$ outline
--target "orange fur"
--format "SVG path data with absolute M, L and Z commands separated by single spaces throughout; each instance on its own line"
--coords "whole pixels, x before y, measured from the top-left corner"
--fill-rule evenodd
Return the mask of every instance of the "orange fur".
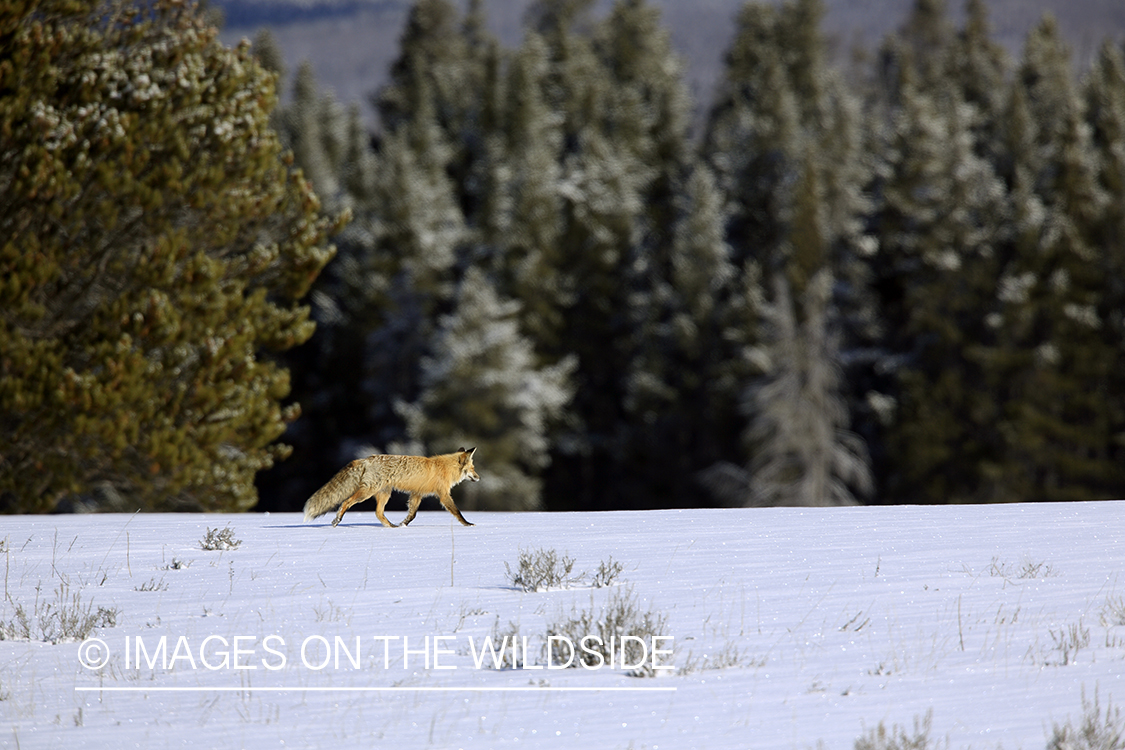
M 462 449 L 454 453 L 427 457 L 420 456 L 376 455 L 350 462 L 326 484 L 309 498 L 304 507 L 305 520 L 311 520 L 339 508 L 332 525 L 337 525 L 350 507 L 375 495 L 376 501 L 376 515 L 384 526 L 395 527 L 384 515 L 384 509 L 393 489 L 409 493 L 408 512 L 401 525 L 408 525 L 415 516 L 422 498 L 426 496 L 437 496 L 442 505 L 464 525 L 471 526 L 464 518 L 453 502 L 450 492 L 452 487 L 464 480 L 479 481 L 472 459 L 475 448 Z

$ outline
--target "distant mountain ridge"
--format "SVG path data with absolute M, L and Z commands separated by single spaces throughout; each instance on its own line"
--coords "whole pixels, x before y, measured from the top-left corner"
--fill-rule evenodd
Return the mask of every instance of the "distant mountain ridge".
M 396 0 L 219 0 L 211 2 L 211 6 L 221 9 L 228 27 L 237 28 L 284 25 L 301 22 L 313 22 L 333 17 L 353 15 L 361 11 L 391 6 L 398 13 L 409 4 Z
M 322 85 L 332 88 L 341 102 L 362 102 L 365 115 L 374 123 L 374 113 L 367 101 L 383 82 L 389 66 L 397 54 L 399 36 L 412 3 L 407 0 L 212 0 L 212 6 L 222 11 L 226 19 L 221 38 L 230 45 L 245 37 L 252 38 L 261 28 L 269 28 L 282 48 L 291 75 L 302 60 L 310 60 Z M 1084 67 L 1104 38 L 1125 39 L 1125 3 L 1121 0 L 989 0 L 993 36 L 1014 55 L 1018 55 L 1027 31 L 1047 12 L 1054 14 L 1071 45 L 1078 63 Z M 685 79 L 696 101 L 702 105 L 709 100 L 743 0 L 649 0 L 661 9 L 674 46 L 685 61 Z M 841 57 L 857 46 L 871 48 L 903 22 L 914 0 L 825 0 L 824 31 L 834 42 Z M 531 0 L 485 0 L 490 27 L 506 46 L 515 47 L 522 37 L 523 19 Z M 964 4 L 959 0 L 946 0 L 951 18 L 959 22 Z M 612 3 L 600 0 L 597 11 L 604 12 Z M 289 82 L 283 83 L 283 93 L 288 93 Z

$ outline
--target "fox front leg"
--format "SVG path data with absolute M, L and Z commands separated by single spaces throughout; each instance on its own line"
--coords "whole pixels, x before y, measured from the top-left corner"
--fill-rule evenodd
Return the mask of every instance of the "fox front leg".
M 457 518 L 462 525 L 467 526 L 471 526 L 475 525 L 466 520 L 456 506 L 449 493 L 447 492 L 439 494 L 439 500 L 444 508 Z

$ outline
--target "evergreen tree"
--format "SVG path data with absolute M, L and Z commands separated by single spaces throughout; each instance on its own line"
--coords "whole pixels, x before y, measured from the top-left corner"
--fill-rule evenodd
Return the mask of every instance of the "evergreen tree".
M 356 280 L 371 286 L 367 294 L 382 290 L 382 316 L 370 318 L 363 326 L 370 331 L 363 339 L 365 386 L 371 406 L 367 417 L 386 431 L 378 438 L 385 441 L 393 429 L 387 421 L 395 399 L 413 400 L 418 394 L 419 360 L 428 350 L 430 340 L 436 329 L 437 315 L 447 304 L 453 292 L 453 269 L 459 244 L 466 238 L 464 220 L 456 201 L 455 189 L 441 165 L 441 143 L 438 131 L 419 120 L 410 129 L 427 130 L 434 139 L 428 151 L 412 146 L 410 133 L 397 133 L 386 138 L 376 168 L 376 187 L 371 205 L 373 244 L 362 252 L 364 274 Z
M 488 87 L 495 79 L 498 63 L 498 44 L 486 33 L 482 3 L 477 0 L 471 1 L 468 15 L 462 20 L 456 7 L 447 0 L 418 0 L 412 6 L 400 43 L 400 53 L 390 69 L 389 80 L 373 98 L 384 132 L 396 132 L 422 118 L 439 133 L 444 145 L 445 166 L 456 189 L 460 210 L 469 217 L 479 211 L 478 163 L 484 156 L 483 124 L 492 99 Z
M 136 4 L 109 0 L 92 5 L 45 0 L 4 6 L 0 13 L 0 45 L 8 55 L 0 67 L 0 184 L 7 186 L 0 214 L 0 311 L 0 411 L 3 423 L 0 468 L 0 506 L 11 512 L 49 511 L 67 496 L 119 496 L 127 508 L 243 510 L 255 504 L 254 474 L 288 453 L 275 442 L 300 409 L 280 406 L 290 388 L 287 372 L 260 353 L 284 350 L 309 338 L 313 329 L 307 309 L 296 304 L 333 252 L 324 239 L 341 225 L 325 217 L 305 178 L 286 167 L 277 137 L 268 126 L 275 77 L 257 63 L 246 46 L 223 48 L 195 5 L 155 0 L 139 14 Z
M 296 162 L 326 204 L 335 207 L 340 201 L 340 178 L 345 136 L 343 110 L 333 96 L 320 94 L 311 64 L 305 60 L 299 67 L 294 79 L 292 103 L 279 111 L 279 128 L 284 144 L 292 151 Z
M 768 279 L 779 278 L 769 291 L 787 294 L 786 300 L 771 299 L 773 340 L 778 342 L 778 315 L 793 313 L 793 321 L 811 321 L 818 310 L 803 310 L 805 304 L 820 304 L 815 294 L 805 293 L 813 279 L 826 279 L 826 295 L 823 325 L 842 326 L 852 346 L 871 336 L 871 302 L 864 256 L 871 253 L 873 242 L 864 233 L 862 219 L 868 203 L 862 189 L 868 178 L 863 155 L 857 103 L 826 68 L 823 40 L 818 29 L 822 6 L 814 0 L 798 0 L 775 7 L 762 4 L 744 5 L 706 133 L 704 151 L 729 199 L 727 237 L 737 262 L 753 259 Z M 764 456 L 784 454 L 794 447 L 782 433 L 763 427 L 772 418 L 767 414 L 748 413 L 759 439 L 751 440 L 751 450 Z M 730 496 L 732 483 L 717 477 L 737 478 L 738 472 L 729 464 L 718 464 L 706 476 L 717 494 Z M 814 346 L 813 339 L 796 335 L 777 346 Z M 785 355 L 810 360 L 824 354 L 811 351 Z M 827 368 L 839 367 L 840 352 L 833 352 Z M 794 394 L 787 386 L 762 392 Z M 765 406 L 759 399 L 747 400 L 750 409 Z M 853 406 L 844 399 L 844 425 Z M 780 442 L 774 447 L 763 443 L 770 434 Z M 810 473 L 821 470 L 807 463 Z M 793 373 L 781 377 L 804 377 Z
M 667 254 L 669 228 L 675 219 L 675 195 L 688 161 L 688 128 L 691 106 L 682 78 L 682 65 L 673 51 L 669 34 L 661 25 L 659 9 L 642 0 L 619 0 L 593 34 L 595 49 L 610 78 L 614 103 L 606 112 L 605 130 L 614 134 L 615 140 L 634 152 L 638 161 L 655 171 L 646 191 L 644 218 L 648 231 L 642 241 L 648 252 Z
M 444 169 L 444 156 L 448 151 L 437 126 L 423 114 L 400 131 L 386 136 L 362 180 L 369 192 L 355 197 L 356 227 L 340 238 L 341 258 L 330 270 L 321 300 L 333 354 L 344 359 L 339 364 L 353 369 L 337 377 L 353 383 L 339 394 L 335 409 L 342 409 L 346 420 L 336 424 L 341 442 L 333 457 L 335 463 L 349 458 L 356 449 L 403 439 L 405 425 L 393 408 L 396 400 L 413 401 L 419 396 L 420 360 L 428 351 L 436 330 L 437 316 L 451 302 L 457 249 L 467 236 L 464 221 L 457 203 L 454 187 Z M 331 360 L 321 364 L 340 373 Z
M 294 510 L 340 468 L 341 462 L 353 458 L 358 448 L 372 442 L 371 422 L 365 417 L 371 409 L 366 391 L 365 356 L 369 334 L 387 314 L 390 261 L 374 251 L 380 230 L 371 209 L 377 195 L 377 156 L 357 105 L 350 106 L 345 113 L 331 95 L 319 91 L 311 66 L 304 64 L 294 83 L 294 96 L 289 104 L 273 112 L 284 144 L 295 149 L 294 160 L 333 192 L 324 198 L 329 207 L 350 212 L 354 219 L 333 238 L 338 248 L 337 255 L 315 282 L 310 293 L 312 316 L 317 324 L 317 336 L 285 357 L 293 378 L 293 398 L 302 404 L 302 418 L 290 426 L 284 438 L 293 446 L 293 458 L 258 477 L 262 510 Z M 401 424 L 388 407 L 392 419 L 401 434 Z M 255 53 L 269 55 L 268 48 Z
M 1115 199 L 1125 194 L 1125 51 L 1107 40 L 1101 48 L 1085 87 L 1086 120 L 1091 129 L 1092 145 L 1095 151 L 1098 184 L 1107 196 L 1103 221 L 1095 244 L 1105 248 L 1111 271 L 1125 270 L 1121 265 L 1125 258 L 1125 202 Z M 1114 284 L 1116 299 L 1122 299 L 1120 286 L 1125 285 L 1125 275 L 1112 272 L 1109 283 Z
M 988 352 L 988 377 L 1002 404 L 1000 457 L 992 467 L 984 497 L 989 500 L 1090 499 L 1120 490 L 1122 470 L 1106 458 L 1113 453 L 1112 410 L 1105 408 L 1112 391 L 1110 376 L 1120 345 L 1108 341 L 1103 331 L 1106 290 L 1102 250 L 1092 241 L 1107 201 L 1097 183 L 1096 160 L 1070 71 L 1069 54 L 1049 17 L 1029 34 L 1022 63 L 1012 90 L 1006 153 L 1016 231 L 1000 283 L 1000 306 L 994 318 L 998 344 Z
M 947 17 L 945 0 L 914 0 L 911 11 L 898 36 L 908 55 L 907 63 L 924 90 L 944 85 L 951 73 L 949 51 L 954 41 L 954 30 Z
M 855 260 L 871 251 L 871 240 L 865 236 L 862 219 L 869 203 L 862 190 L 869 177 L 864 161 L 863 139 L 857 102 L 824 64 L 824 42 L 818 27 L 822 9 L 818 0 L 793 0 L 776 7 L 751 3 L 744 6 L 705 134 L 704 153 L 729 201 L 727 236 L 737 263 L 753 257 L 771 274 L 789 265 L 790 234 L 796 227 L 794 201 L 806 160 L 815 169 L 825 262 L 834 269 L 833 275 L 847 286 L 834 303 L 847 308 L 850 315 L 861 317 L 869 303 L 866 298 L 864 272 Z
M 981 480 L 981 462 L 991 459 L 989 438 L 997 418 L 990 393 L 981 389 L 983 373 L 975 354 L 990 335 L 985 322 L 991 308 L 997 274 L 996 244 L 1004 237 L 1006 192 L 989 164 L 976 155 L 970 125 L 973 110 L 950 85 L 927 92 L 915 88 L 908 70 L 887 144 L 881 187 L 882 200 L 877 213 L 879 250 L 873 261 L 885 329 L 883 370 L 894 375 L 888 390 L 898 405 L 884 437 L 892 467 L 886 480 L 889 499 L 916 502 L 952 502 L 973 499 Z
M 993 163 L 997 161 L 1004 113 L 1007 78 L 1010 71 L 1010 62 L 1006 50 L 991 38 L 991 29 L 987 16 L 987 7 L 984 0 L 966 0 L 965 24 L 949 48 L 949 69 L 961 98 L 970 107 L 968 124 L 973 136 L 974 149 L 979 156 Z
M 733 265 L 723 234 L 722 198 L 706 165 L 697 165 L 677 201 L 679 212 L 666 265 L 651 261 L 644 269 L 643 283 L 635 286 L 634 349 L 625 390 L 625 408 L 630 417 L 631 466 L 648 466 L 642 474 L 664 486 L 650 489 L 650 502 L 681 504 L 698 494 L 700 473 L 716 463 L 739 460 L 738 446 L 742 425 L 737 409 L 738 399 L 751 370 L 741 353 L 752 341 L 756 310 L 746 308 L 740 271 Z
M 801 152 L 799 107 L 778 48 L 778 14 L 793 7 L 785 4 L 780 11 L 766 4 L 747 3 L 739 14 L 735 39 L 727 55 L 724 73 L 709 119 L 705 137 L 704 151 L 723 192 L 730 200 L 727 236 L 737 263 L 754 256 L 770 268 L 780 262 L 776 256 L 783 239 L 789 211 L 788 202 L 794 179 L 793 158 Z
M 541 483 L 537 475 L 549 462 L 548 426 L 551 421 L 559 418 L 572 394 L 568 381 L 574 362 L 570 358 L 544 368 L 536 365 L 532 343 L 518 330 L 518 302 L 499 298 L 484 271 L 472 268 L 462 278 L 454 312 L 442 317 L 431 355 L 422 358 L 422 391 L 417 403 L 397 405 L 408 425 L 408 436 L 433 453 L 449 452 L 462 445 L 475 445 L 483 463 L 487 456 L 487 471 L 482 471 L 480 483 L 467 488 L 460 504 L 467 509 L 508 511 L 541 509 Z
M 1100 250 L 1104 294 L 1099 305 L 1099 317 L 1103 321 L 1102 334 L 1106 342 L 1115 352 L 1115 362 L 1109 366 L 1109 373 L 1120 373 L 1125 366 L 1125 309 L 1125 51 L 1107 40 L 1101 48 L 1086 85 L 1086 119 L 1091 128 L 1092 145 L 1095 151 L 1098 186 L 1107 197 L 1100 220 L 1096 224 L 1090 243 Z M 1111 377 L 1106 390 L 1106 416 L 1112 435 L 1125 435 L 1125 389 L 1120 378 Z M 1125 443 L 1115 439 L 1108 445 L 1104 460 L 1118 466 L 1125 464 Z
M 562 231 L 561 156 L 563 141 L 560 114 L 548 105 L 547 80 L 550 70 L 549 52 L 541 35 L 529 31 L 519 49 L 514 53 L 509 64 L 501 122 L 489 138 L 487 193 L 477 220 L 479 241 L 492 252 L 485 262 L 496 274 L 501 290 L 521 303 L 521 329 L 534 339 L 540 358 L 560 357 L 565 308 L 574 302 L 574 290 L 566 266 L 566 253 L 559 240 Z
M 276 38 L 268 28 L 262 28 L 255 36 L 252 43 L 252 51 L 261 66 L 266 70 L 276 75 L 279 87 L 281 82 L 285 80 L 286 70 L 283 53 Z
M 849 414 L 843 395 L 838 355 L 830 330 L 829 315 L 831 276 L 822 269 L 807 281 L 799 313 L 790 292 L 790 281 L 780 274 L 775 276 L 773 299 L 762 308 L 766 321 L 763 334 L 762 354 L 767 364 L 767 373 L 746 391 L 744 409 L 750 421 L 745 438 L 752 445 L 747 505 L 850 505 L 872 490 L 866 448 L 861 438 L 848 430 Z
M 408 426 L 394 404 L 416 402 L 421 393 L 421 359 L 430 353 L 440 316 L 452 306 L 459 259 L 471 237 L 464 215 L 468 171 L 464 139 L 479 101 L 480 78 L 465 68 L 471 49 L 455 8 L 440 0 L 424 0 L 413 7 L 388 84 L 374 97 L 384 125 L 378 139 L 369 136 L 355 108 L 345 114 L 332 98 L 318 93 L 310 70 L 300 70 L 286 120 L 297 163 L 321 177 L 335 204 L 349 209 L 356 218 L 337 239 L 339 254 L 313 291 L 314 313 L 322 332 L 301 361 L 299 391 L 310 403 L 311 418 L 297 427 L 293 439 L 313 469 L 297 477 L 281 472 L 270 479 L 294 506 L 354 456 L 406 441 Z
M 540 355 L 548 364 L 572 353 L 577 357 L 572 418 L 554 438 L 555 453 L 547 477 L 547 487 L 570 508 L 604 506 L 603 493 L 635 497 L 636 490 L 625 490 L 633 475 L 621 468 L 624 380 L 631 354 L 627 278 L 633 253 L 646 237 L 645 211 L 658 166 L 644 163 L 639 153 L 656 139 L 649 130 L 657 125 L 647 113 L 657 95 L 632 94 L 632 114 L 644 119 L 626 124 L 617 110 L 617 95 L 625 96 L 625 84 L 614 79 L 615 38 L 648 16 L 644 8 L 624 19 L 618 7 L 616 32 L 594 24 L 585 14 L 590 3 L 549 0 L 536 4 L 529 13 L 531 28 L 524 50 L 516 58 L 517 73 L 527 63 L 546 60 L 546 68 L 537 73 L 544 104 L 554 122 L 540 121 L 557 137 L 555 197 L 544 191 L 545 203 L 554 203 L 557 224 L 551 227 L 541 214 L 535 222 L 549 231 L 554 246 L 531 249 L 527 256 L 548 292 L 540 301 L 519 297 L 533 317 Z M 516 295 L 536 290 L 525 271 Z M 522 93 L 510 83 L 509 97 L 519 97 Z M 623 63 L 618 72 L 623 78 L 632 74 Z M 541 40 L 546 56 L 537 50 Z
M 953 97 L 970 105 L 969 126 L 974 136 L 974 148 L 980 156 L 995 160 L 1005 108 L 1005 93 L 1011 64 L 1004 48 L 992 39 L 985 0 L 965 0 L 965 26 L 955 31 L 947 17 L 945 0 L 915 0 L 910 14 L 900 31 L 887 39 L 881 50 L 879 103 L 874 108 L 889 106 L 892 110 L 905 106 L 902 97 L 904 85 L 933 98 Z M 892 119 L 893 111 L 885 115 Z
M 400 54 L 391 67 L 389 81 L 373 98 L 383 126 L 387 131 L 394 131 L 413 120 L 422 96 L 428 99 L 440 127 L 448 134 L 457 134 L 466 103 L 480 87 L 460 85 L 464 82 L 457 70 L 465 55 L 465 40 L 459 24 L 459 15 L 455 7 L 446 0 L 419 0 L 412 5 L 400 42 Z

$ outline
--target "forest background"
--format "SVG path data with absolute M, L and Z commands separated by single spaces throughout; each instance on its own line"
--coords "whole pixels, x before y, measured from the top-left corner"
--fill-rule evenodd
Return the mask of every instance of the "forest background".
M 484 4 L 422 0 L 411 6 L 395 59 L 365 108 L 340 103 L 307 63 L 292 71 L 271 33 L 232 50 L 217 43 L 213 12 L 157 1 L 139 36 L 120 38 L 121 24 L 88 24 L 71 69 L 45 62 L 44 22 L 77 35 L 82 3 L 24 2 L 0 20 L 4 49 L 37 51 L 0 71 L 5 134 L 59 135 L 49 157 L 10 136 L 1 176 L 6 189 L 0 368 L 5 443 L 0 449 L 0 506 L 6 510 L 135 509 L 294 510 L 347 460 L 373 451 L 434 453 L 475 444 L 483 481 L 459 491 L 462 509 L 585 510 L 755 504 L 946 503 L 1123 498 L 1125 490 L 1125 194 L 1125 51 L 1119 34 L 1087 49 L 1079 66 L 1053 17 L 1036 22 L 1013 53 L 991 33 L 988 3 L 974 0 L 950 13 L 940 0 L 916 0 L 899 26 L 864 49 L 843 51 L 826 36 L 818 0 L 742 5 L 712 95 L 695 99 L 658 7 L 634 0 L 603 7 L 579 0 L 529 3 L 519 40 L 508 46 L 492 34 Z M 187 60 L 199 83 L 197 97 L 173 101 L 174 86 L 139 89 Z M 179 158 L 175 170 L 136 157 L 182 131 L 192 136 L 163 148 Z M 88 153 L 112 133 L 123 181 Z M 192 50 L 127 70 L 138 45 L 163 54 L 189 43 Z M 199 108 L 255 101 L 226 127 Z M 56 114 L 72 111 L 102 139 L 78 138 Z M 99 120 L 73 98 L 75 80 L 102 104 Z M 123 112 L 122 91 L 134 112 L 159 105 L 164 127 Z M 124 80 L 115 100 L 102 81 Z M 289 91 L 275 107 L 277 80 Z

